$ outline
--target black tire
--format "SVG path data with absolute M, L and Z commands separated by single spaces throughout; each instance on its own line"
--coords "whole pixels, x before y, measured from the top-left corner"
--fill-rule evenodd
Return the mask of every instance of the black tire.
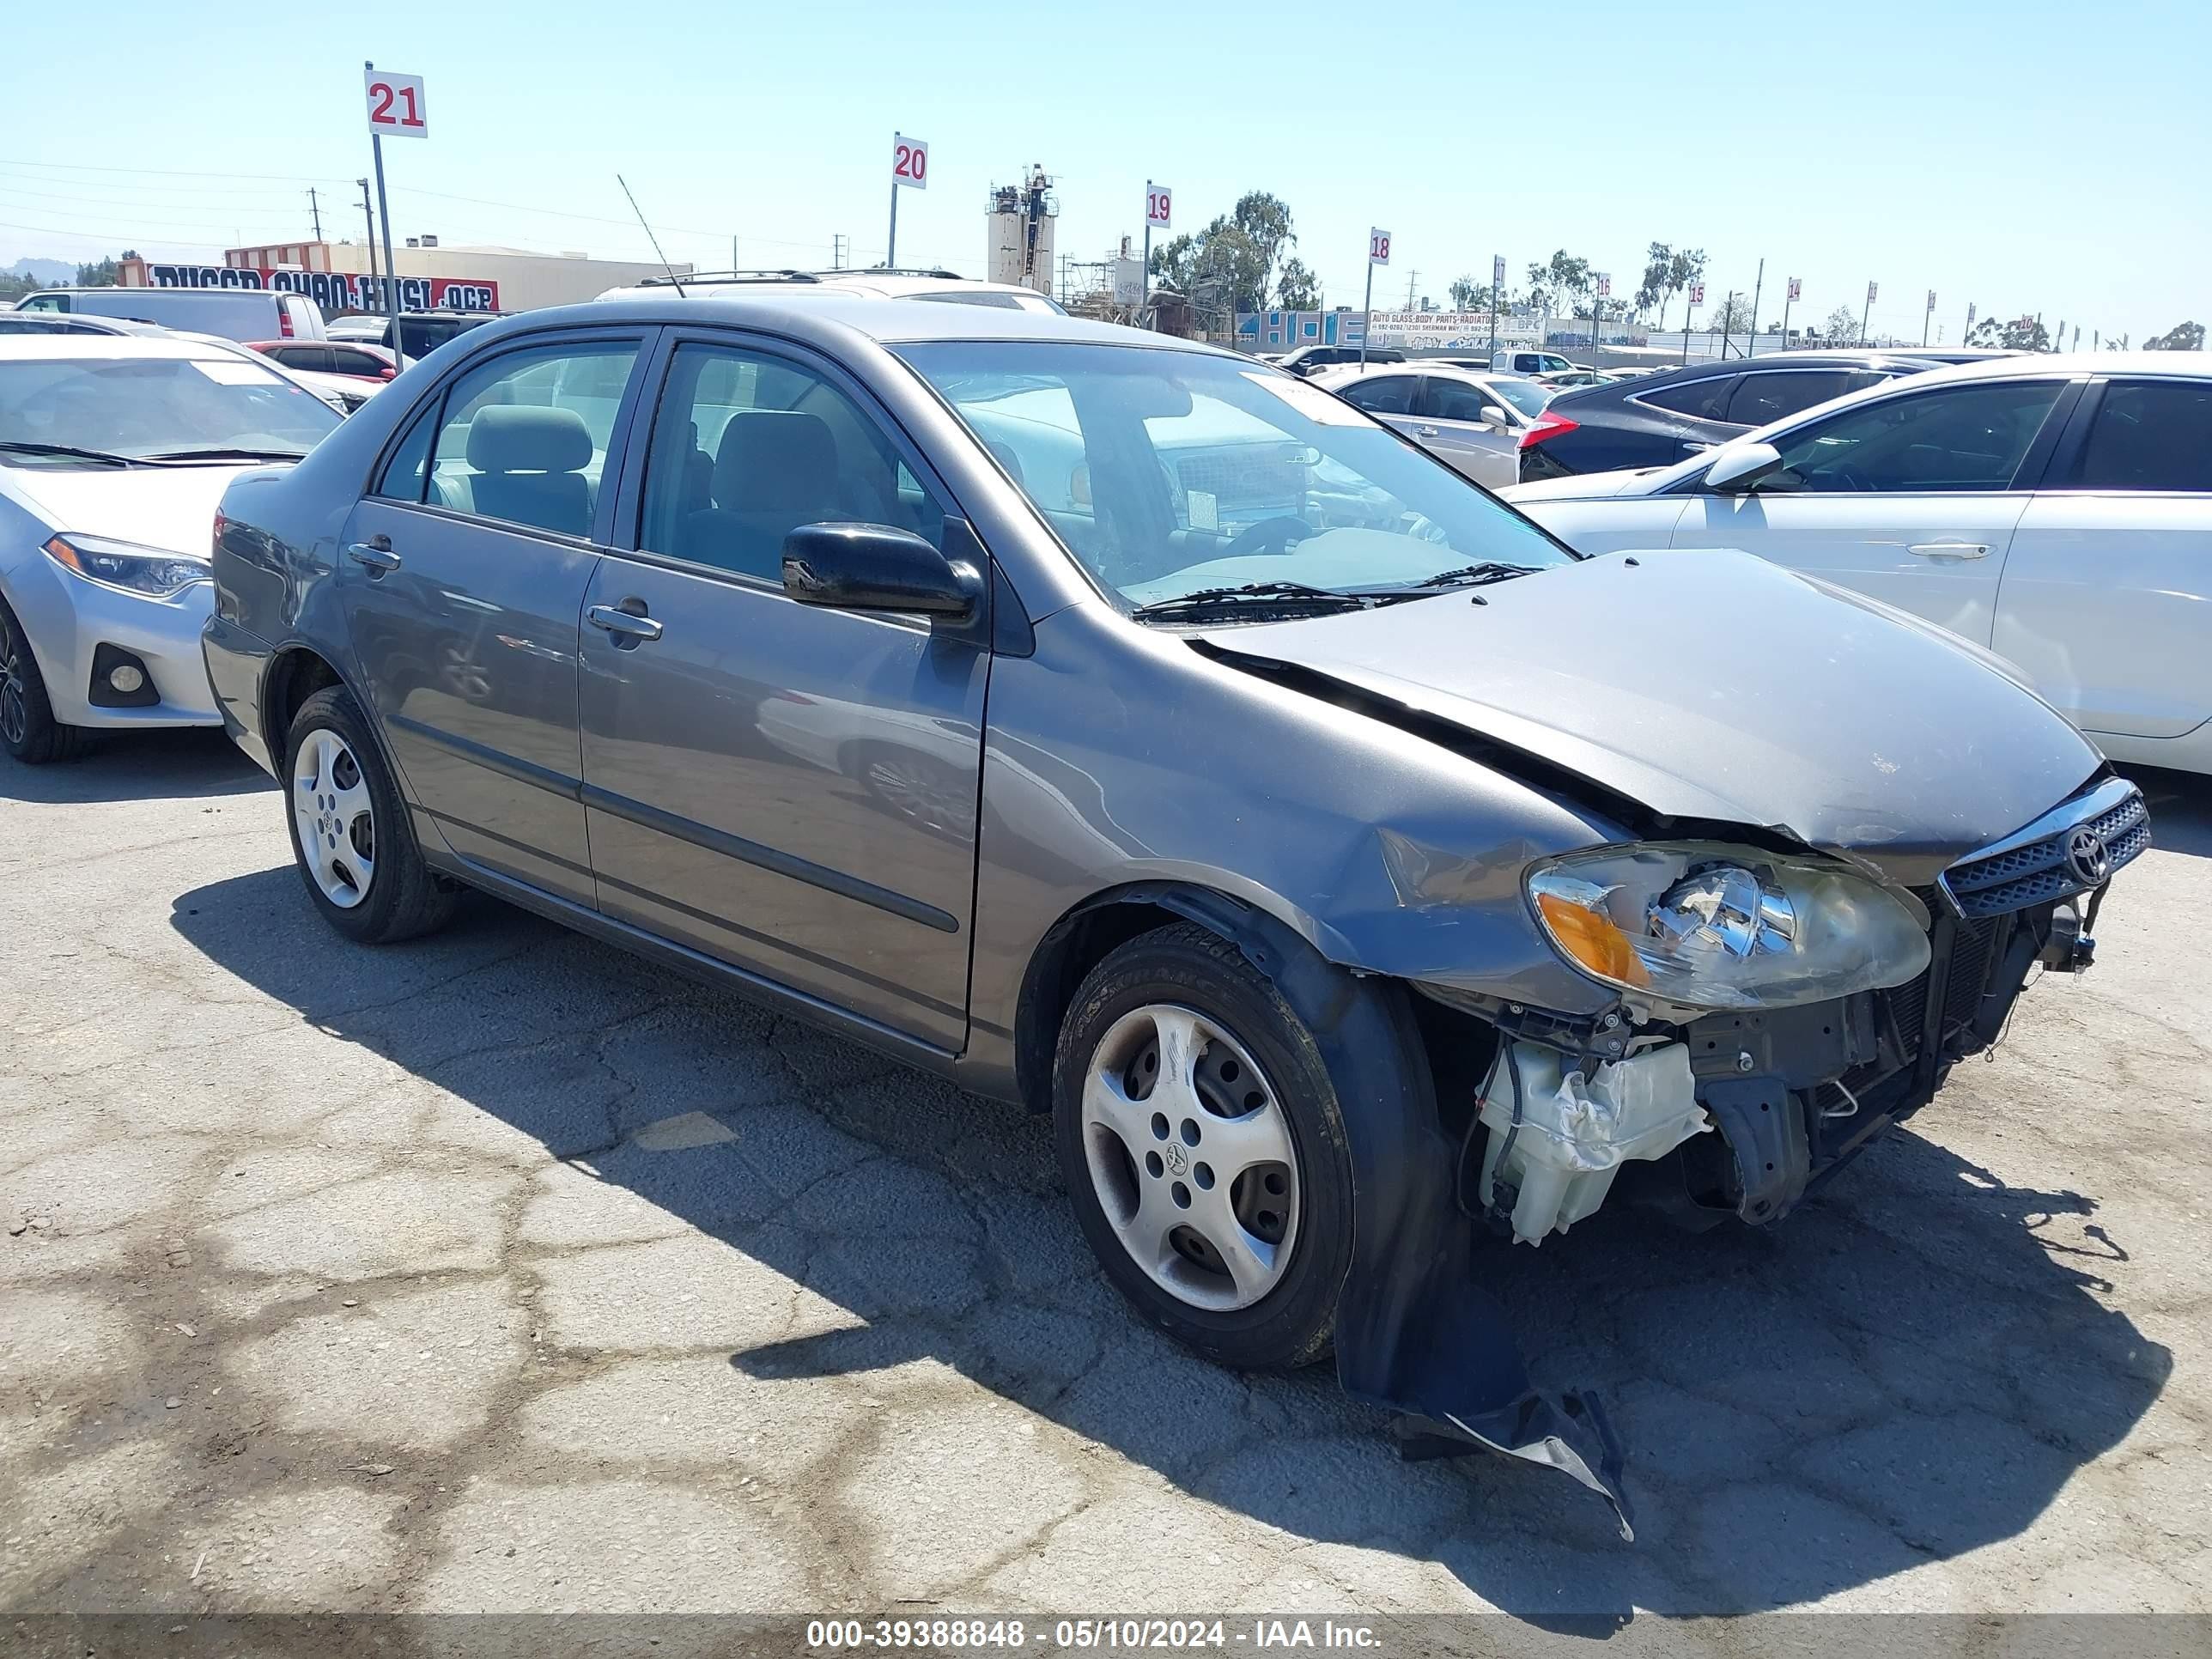
M 63 724 L 55 719 L 43 678 L 25 632 L 10 608 L 0 599 L 0 744 L 20 763 L 35 765 L 74 760 L 82 754 L 91 738 L 86 728 Z
M 1109 953 L 1080 984 L 1062 1024 L 1054 1060 L 1053 1097 L 1058 1155 L 1079 1224 L 1108 1276 L 1149 1322 L 1215 1363 L 1240 1370 L 1290 1370 L 1328 1354 L 1354 1240 L 1352 1162 L 1336 1091 L 1312 1035 L 1265 977 L 1233 945 L 1197 925 L 1176 924 L 1133 939 Z M 1216 1310 L 1192 1305 L 1156 1282 L 1124 1248 L 1097 1191 L 1085 1156 L 1082 1090 L 1094 1053 L 1118 1019 L 1152 1003 L 1188 1007 L 1232 1036 L 1264 1073 L 1290 1125 L 1303 1212 L 1283 1277 L 1257 1301 L 1240 1310 Z
M 431 872 L 422 859 L 410 816 L 370 728 L 350 693 L 341 687 L 328 687 L 308 696 L 295 715 L 287 733 L 283 775 L 285 822 L 303 884 L 318 911 L 334 929 L 356 942 L 375 945 L 392 944 L 434 931 L 447 922 L 457 902 L 457 891 Z M 318 884 L 300 842 L 299 824 L 292 805 L 294 763 L 304 740 L 322 728 L 337 734 L 356 758 L 369 796 L 375 836 L 375 871 L 360 902 L 349 908 L 333 902 Z

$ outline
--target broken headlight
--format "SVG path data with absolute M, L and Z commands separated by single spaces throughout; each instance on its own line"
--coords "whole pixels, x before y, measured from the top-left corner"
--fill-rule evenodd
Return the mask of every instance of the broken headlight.
M 1653 842 L 1611 848 L 1543 861 L 1531 868 L 1527 883 L 1533 906 L 1553 944 L 1575 966 L 1610 985 L 1658 1000 L 1698 1008 L 1734 1009 L 1794 1006 L 1905 983 L 1927 969 L 1930 955 L 1924 922 L 1899 897 L 1835 863 L 1724 844 Z

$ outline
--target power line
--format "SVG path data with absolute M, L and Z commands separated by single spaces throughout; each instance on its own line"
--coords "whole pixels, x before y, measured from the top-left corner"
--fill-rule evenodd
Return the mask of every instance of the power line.
M 246 173 L 226 173 L 201 170 L 172 170 L 38 161 L 0 156 L 0 165 L 58 170 L 145 174 L 150 176 L 192 178 L 248 179 L 295 184 L 328 184 L 338 181 L 312 175 L 289 175 Z

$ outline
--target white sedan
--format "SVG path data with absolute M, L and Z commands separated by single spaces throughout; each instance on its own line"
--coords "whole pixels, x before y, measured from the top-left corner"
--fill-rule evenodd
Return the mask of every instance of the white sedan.
M 1480 372 L 1439 362 L 1408 362 L 1363 368 L 1355 365 L 1317 370 L 1307 378 L 1395 428 L 1474 481 L 1492 489 L 1514 482 L 1518 474 L 1519 441 L 1542 410 L 1550 392 L 1530 379 L 1511 374 Z
M 1736 547 L 1918 614 L 2005 657 L 2115 759 L 2212 773 L 2212 368 L 2198 353 L 2010 357 L 1934 371 L 1824 404 L 1667 468 L 1587 475 L 1516 485 L 1499 493 L 1579 551 L 1670 547 Z M 1748 616 L 1738 646 L 1711 640 L 1698 648 L 1772 650 L 1779 665 L 1820 641 L 1764 640 Z
M 202 343 L 163 332 L 144 337 L 71 334 L 11 336 L 0 341 L 0 744 L 19 762 L 37 763 L 75 754 L 86 728 L 219 724 L 198 642 L 213 604 L 209 558 L 217 504 L 230 480 L 255 465 L 296 459 L 341 421 L 338 412 L 276 369 L 226 343 Z

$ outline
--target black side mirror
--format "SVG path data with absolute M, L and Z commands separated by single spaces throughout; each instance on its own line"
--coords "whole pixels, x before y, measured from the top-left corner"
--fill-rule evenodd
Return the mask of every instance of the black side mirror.
M 974 616 L 981 603 L 986 586 L 981 569 L 965 559 L 950 559 L 912 532 L 878 524 L 823 521 L 801 526 L 787 534 L 782 548 L 782 578 L 786 592 L 798 602 L 836 609 L 908 611 L 956 618 Z

